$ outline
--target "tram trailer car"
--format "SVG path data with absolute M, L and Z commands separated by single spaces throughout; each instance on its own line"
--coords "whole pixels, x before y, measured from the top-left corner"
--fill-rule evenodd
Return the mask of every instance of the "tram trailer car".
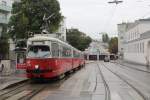
M 28 47 L 26 62 L 26 66 L 27 77 L 31 79 L 34 78 L 52 78 L 57 77 L 63 75 L 67 72 L 71 71 L 85 65 L 85 62 L 84 57 L 81 51 L 78 50 L 68 44 L 57 39 L 43 36 L 36 36 L 34 37 L 29 39 L 27 43 Z

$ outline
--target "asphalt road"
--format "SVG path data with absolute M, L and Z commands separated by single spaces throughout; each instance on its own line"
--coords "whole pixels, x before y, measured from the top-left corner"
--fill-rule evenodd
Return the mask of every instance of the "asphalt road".
M 87 68 L 82 68 L 81 70 L 77 71 L 69 77 L 64 81 L 59 83 L 60 84 L 54 87 L 50 87 L 46 86 L 48 87 L 43 91 L 39 93 L 39 94 L 32 98 L 32 100 L 39 100 L 37 99 L 42 100 L 91 100 L 93 98 L 92 95 L 93 92 L 95 88 L 96 79 L 96 75 L 94 66 L 91 65 L 93 64 L 89 64 L 85 67 Z
M 22 100 L 26 100 L 30 98 L 32 100 L 150 100 L 148 97 L 150 92 L 149 83 L 150 85 L 150 73 L 148 73 L 132 69 L 128 67 L 123 66 L 116 64 L 108 62 L 109 63 L 99 62 L 94 62 L 86 65 L 86 67 L 79 70 L 71 74 L 65 78 L 61 80 L 57 81 L 51 81 L 44 83 L 38 83 L 28 82 L 22 85 L 1 91 L 0 92 L 0 100 L 18 100 L 16 99 Z

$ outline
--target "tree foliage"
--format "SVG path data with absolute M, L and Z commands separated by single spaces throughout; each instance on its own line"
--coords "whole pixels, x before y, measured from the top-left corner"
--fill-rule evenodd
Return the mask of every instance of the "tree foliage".
M 109 41 L 109 37 L 107 33 L 103 33 L 102 37 L 102 41 L 105 43 L 108 43 Z
M 60 6 L 58 1 L 56 0 L 21 0 L 21 2 L 14 2 L 13 6 L 12 7 L 12 15 L 10 19 L 9 25 L 10 31 L 9 33 L 12 38 L 17 38 L 21 39 L 28 38 L 28 32 L 41 32 L 42 29 L 41 28 L 44 22 L 43 19 L 43 18 L 45 14 L 46 18 L 51 15 L 54 14 L 54 15 L 51 19 L 50 17 L 49 29 L 51 29 L 47 31 L 52 32 L 53 32 L 57 30 L 59 27 L 60 21 L 61 21 L 63 17 L 61 15 L 60 10 Z
M 109 44 L 109 52 L 112 53 L 117 54 L 118 52 L 118 38 L 116 37 L 114 37 L 110 39 Z
M 6 33 L 4 35 L 4 32 L 0 38 L 0 59 L 8 59 L 9 45 L 8 41 L 8 37 Z
M 67 40 L 69 43 L 70 44 L 74 47 L 82 51 L 84 51 L 89 45 L 92 41 L 92 39 L 88 36 L 87 36 L 82 32 L 81 32 L 77 29 L 68 29 L 67 32 Z

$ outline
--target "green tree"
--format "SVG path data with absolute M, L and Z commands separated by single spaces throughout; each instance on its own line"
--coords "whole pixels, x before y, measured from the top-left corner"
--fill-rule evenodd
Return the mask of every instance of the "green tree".
M 109 52 L 115 54 L 119 53 L 118 52 L 118 38 L 116 37 L 114 37 L 110 39 L 109 44 Z
M 1 46 L 0 51 L 0 59 L 8 59 L 9 45 L 8 41 L 8 37 L 6 33 L 4 34 L 3 32 L 2 35 L 0 38 L 0 48 Z
M 108 43 L 109 41 L 109 37 L 107 33 L 102 33 L 102 40 L 104 43 Z
M 89 45 L 92 41 L 92 39 L 88 36 L 85 35 L 85 33 L 81 32 L 77 29 L 68 29 L 67 32 L 67 40 L 69 43 L 70 44 L 74 47 L 82 51 L 84 51 Z
M 21 0 L 21 2 L 15 2 L 12 7 L 12 15 L 9 22 L 9 27 L 10 29 L 9 34 L 12 38 L 21 39 L 27 39 L 28 37 L 28 33 L 31 32 L 41 32 L 42 29 L 41 28 L 44 22 L 43 20 L 44 14 L 46 18 L 51 15 L 54 14 L 49 20 L 49 22 L 50 22 L 48 26 L 49 28 L 48 32 L 53 32 L 57 30 L 59 28 L 60 22 L 62 19 L 63 18 L 60 12 L 60 6 L 58 1 L 56 0 Z

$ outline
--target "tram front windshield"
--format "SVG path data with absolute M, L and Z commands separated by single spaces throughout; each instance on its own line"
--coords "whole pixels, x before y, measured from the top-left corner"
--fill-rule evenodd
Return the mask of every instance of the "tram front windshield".
M 49 46 L 39 46 L 35 45 L 37 46 L 29 46 L 28 52 L 27 55 L 28 58 L 45 58 L 50 57 L 50 50 Z

